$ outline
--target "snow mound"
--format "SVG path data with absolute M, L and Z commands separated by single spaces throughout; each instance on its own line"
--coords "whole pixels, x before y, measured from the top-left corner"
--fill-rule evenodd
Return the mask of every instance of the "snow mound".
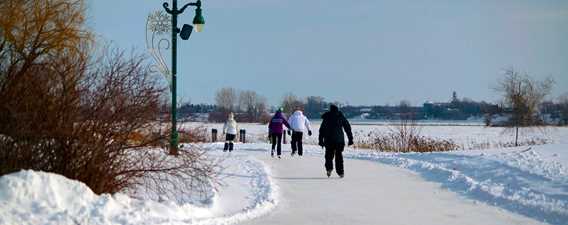
M 0 224 L 44 224 L 49 225 L 72 224 L 168 224 L 172 221 L 190 221 L 212 215 L 207 209 L 195 207 L 188 205 L 176 205 L 171 202 L 162 203 L 152 202 L 146 202 L 130 198 L 124 194 L 107 195 L 109 194 L 96 195 L 83 183 L 68 179 L 60 175 L 49 173 L 26 170 L 0 177 L 0 203 L 2 210 L 0 210 Z
M 258 161 L 252 160 L 246 160 L 243 167 L 243 171 L 248 179 L 246 181 L 249 186 L 240 188 L 246 189 L 247 196 L 241 197 L 250 200 L 245 205 L 237 206 L 238 210 L 228 213 L 223 210 L 223 198 L 232 196 L 216 196 L 210 207 L 199 207 L 189 204 L 179 205 L 172 201 L 162 202 L 135 199 L 123 194 L 108 194 L 98 195 L 94 193 L 83 183 L 56 174 L 26 170 L 6 175 L 0 177 L 0 225 L 27 224 L 57 225 L 76 224 L 87 224 L 91 225 L 114 224 L 132 225 L 139 224 L 157 225 L 162 224 L 233 224 L 265 214 L 277 205 L 277 189 L 270 177 L 270 171 Z
M 79 182 L 69 180 L 62 176 L 48 173 L 28 171 L 22 171 L 15 173 L 0 177 L 0 204 L 3 210 L 0 211 L 0 224 L 17 224 L 26 221 L 32 224 L 51 224 L 62 223 L 71 224 L 77 222 L 74 215 L 88 214 L 92 210 L 89 206 L 93 205 L 98 197 L 85 185 Z

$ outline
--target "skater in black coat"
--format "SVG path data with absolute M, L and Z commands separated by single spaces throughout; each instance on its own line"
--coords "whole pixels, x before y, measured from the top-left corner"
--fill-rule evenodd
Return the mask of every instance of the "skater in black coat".
M 333 170 L 333 161 L 335 157 L 335 165 L 337 174 L 342 178 L 344 177 L 343 152 L 345 145 L 345 137 L 344 130 L 347 134 L 349 146 L 353 145 L 353 137 L 350 124 L 343 114 L 341 113 L 336 105 L 331 105 L 330 110 L 322 115 L 323 120 L 319 132 L 319 145 L 325 148 L 325 166 L 328 178 Z

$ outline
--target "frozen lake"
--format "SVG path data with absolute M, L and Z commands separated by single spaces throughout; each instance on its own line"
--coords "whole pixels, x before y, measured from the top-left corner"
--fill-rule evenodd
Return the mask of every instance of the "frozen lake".
M 480 124 L 454 123 L 454 124 L 445 122 L 437 123 L 433 123 L 424 122 L 418 124 L 417 128 L 423 136 L 441 139 L 450 139 L 465 149 L 471 149 L 477 146 L 483 145 L 494 148 L 506 144 L 514 143 L 514 132 L 510 129 L 499 127 L 485 127 Z M 529 140 L 538 141 L 543 140 L 549 143 L 553 143 L 568 144 L 568 127 L 551 127 L 525 129 L 521 129 L 519 138 L 520 142 L 531 141 Z M 363 142 L 371 140 L 378 134 L 389 132 L 396 128 L 396 123 L 384 121 L 365 122 L 353 121 L 352 128 L 356 142 Z M 267 142 L 268 129 L 266 125 L 254 123 L 240 123 L 238 128 L 247 130 L 247 142 Z M 220 134 L 222 131 L 223 124 L 219 123 L 203 123 L 192 122 L 188 123 L 184 123 L 182 127 L 197 127 L 202 126 L 207 128 L 209 133 L 213 129 L 218 129 Z M 317 138 L 320 121 L 312 121 L 312 128 L 314 135 L 305 138 L 305 142 L 309 144 L 317 144 Z

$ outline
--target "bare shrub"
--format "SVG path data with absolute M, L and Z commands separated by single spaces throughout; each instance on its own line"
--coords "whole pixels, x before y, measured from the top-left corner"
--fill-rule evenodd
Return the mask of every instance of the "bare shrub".
M 225 122 L 227 118 L 227 116 L 229 112 L 210 112 L 208 115 L 208 121 L 210 122 L 214 122 L 218 123 Z
M 420 129 L 416 124 L 414 120 L 408 119 L 403 119 L 395 126 L 390 128 L 388 132 L 384 134 L 375 132 L 368 133 L 365 141 L 357 143 L 357 147 L 361 147 L 390 152 L 432 152 L 458 150 L 461 147 L 452 140 L 437 139 L 420 135 Z
M 177 157 L 172 157 L 168 155 L 161 149 L 136 149 L 129 152 L 131 156 L 125 165 L 130 165 L 130 168 L 125 168 L 123 173 L 120 177 L 125 183 L 124 188 L 125 192 L 135 197 L 160 201 L 170 200 L 181 204 L 186 203 L 199 203 L 195 201 L 211 200 L 212 194 L 211 190 L 215 189 L 218 185 L 217 175 L 220 170 L 219 164 L 216 160 L 208 158 L 204 151 L 193 145 L 189 145 L 180 149 Z
M 504 141 L 491 142 L 485 141 L 487 142 L 472 142 L 467 145 L 468 146 L 464 145 L 461 149 L 468 150 L 478 150 L 493 149 L 508 148 L 522 146 L 531 146 L 549 144 L 550 140 L 545 139 L 541 138 L 532 138 L 532 139 L 517 141 L 518 142 L 513 141 L 503 142 Z
M 423 136 L 400 136 L 400 134 L 394 133 L 388 133 L 388 134 L 376 137 L 373 144 L 373 148 L 381 151 L 394 152 L 432 152 L 447 151 L 458 150 L 460 146 L 455 143 L 454 141 L 450 140 L 437 139 Z
M 180 143 L 203 143 L 208 141 L 208 137 L 209 135 L 207 126 L 201 126 L 189 128 L 184 128 L 178 129 L 179 135 L 179 139 Z
M 114 193 L 139 184 L 148 184 L 139 179 L 154 179 L 184 187 L 192 187 L 209 182 L 214 175 L 214 166 L 199 150 L 187 149 L 176 158 L 149 147 L 156 145 L 168 137 L 166 132 L 155 132 L 155 122 L 159 120 L 164 88 L 158 85 L 157 76 L 150 74 L 144 57 L 136 54 L 128 55 L 120 50 L 109 48 L 96 48 L 91 40 L 89 32 L 83 28 L 84 16 L 83 1 L 68 0 L 22 1 L 8 0 L 0 2 L 0 92 L 0 175 L 24 169 L 29 169 L 57 173 L 85 183 L 96 193 Z M 166 190 L 156 189 L 159 194 Z
M 515 145 L 515 141 L 483 141 L 479 140 L 462 143 L 457 143 L 452 140 L 427 137 L 418 135 L 406 141 L 409 145 L 400 145 L 405 141 L 401 141 L 402 137 L 398 131 L 392 130 L 386 133 L 381 133 L 377 131 L 370 131 L 366 132 L 360 131 L 355 133 L 356 141 L 355 147 L 363 149 L 373 149 L 382 151 L 397 152 L 433 152 L 440 151 L 463 150 L 475 150 L 498 149 L 515 147 L 520 146 L 529 146 L 542 145 L 551 143 L 550 139 L 542 138 L 532 138 L 520 140 Z M 407 146 L 401 150 L 400 146 Z

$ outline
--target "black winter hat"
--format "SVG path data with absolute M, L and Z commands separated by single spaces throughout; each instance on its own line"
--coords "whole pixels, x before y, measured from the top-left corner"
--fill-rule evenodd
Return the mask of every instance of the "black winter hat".
M 333 104 L 330 105 L 330 110 L 331 112 L 335 112 L 339 111 L 339 110 L 338 106 L 337 106 Z

